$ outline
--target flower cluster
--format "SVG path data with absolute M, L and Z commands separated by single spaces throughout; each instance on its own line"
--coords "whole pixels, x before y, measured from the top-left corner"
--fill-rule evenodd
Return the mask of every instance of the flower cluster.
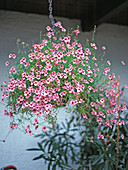
M 110 61 L 105 62 L 105 64 L 99 62 L 99 58 L 97 52 L 98 48 L 94 42 L 86 42 L 85 47 L 79 42 L 78 35 L 80 32 L 78 28 L 70 33 L 69 34 L 59 21 L 55 25 L 57 30 L 54 35 L 50 26 L 46 26 L 47 32 L 39 44 L 34 44 L 32 51 L 28 54 L 21 57 L 18 66 L 11 67 L 9 73 L 9 82 L 4 84 L 2 87 L 3 92 L 2 97 L 2 101 L 6 100 L 8 109 L 4 113 L 5 115 L 10 116 L 12 121 L 11 124 L 10 129 L 17 128 L 17 127 L 24 128 L 25 132 L 31 135 L 41 127 L 45 133 L 46 127 L 55 123 L 57 118 L 57 109 L 61 107 L 70 108 L 77 111 L 80 116 L 91 123 L 91 120 L 95 119 L 98 125 L 103 125 L 107 128 L 112 128 L 114 124 L 120 125 L 124 124 L 124 121 L 118 119 L 120 111 L 126 110 L 126 101 L 123 106 L 119 107 L 117 103 L 117 98 L 123 95 L 123 90 L 118 90 L 119 82 L 116 78 L 115 74 L 110 72 Z M 10 54 L 8 59 L 16 59 L 16 54 Z M 103 45 L 102 50 L 101 59 L 104 55 L 106 49 Z M 100 131 L 98 138 L 104 138 Z M 11 63 L 8 61 L 4 64 L 7 66 Z

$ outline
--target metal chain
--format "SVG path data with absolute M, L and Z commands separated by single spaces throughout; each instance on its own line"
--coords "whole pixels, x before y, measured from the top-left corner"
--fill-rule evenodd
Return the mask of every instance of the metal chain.
M 52 0 L 48 0 L 49 4 L 49 17 L 53 27 L 52 28 L 52 29 L 55 34 L 55 23 L 52 13 L 52 8 L 53 10 L 52 5 Z

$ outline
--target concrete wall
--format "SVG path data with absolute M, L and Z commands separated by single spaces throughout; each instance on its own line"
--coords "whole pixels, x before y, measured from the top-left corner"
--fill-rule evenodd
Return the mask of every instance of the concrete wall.
M 48 16 L 42 16 L 33 14 L 29 14 L 14 12 L 4 11 L 0 11 L 0 85 L 4 81 L 8 79 L 7 69 L 4 64 L 8 59 L 8 55 L 11 53 L 16 52 L 17 49 L 16 44 L 16 39 L 20 39 L 25 42 L 30 44 L 34 39 L 35 43 L 39 41 L 39 36 L 41 30 L 45 34 L 45 27 L 50 24 Z M 121 86 L 128 84 L 128 51 L 127 53 L 128 47 L 128 27 L 107 24 L 103 24 L 98 27 L 95 37 L 95 40 L 99 48 L 101 48 L 101 45 L 106 45 L 107 49 L 106 57 L 111 60 L 113 69 L 116 69 L 116 74 L 121 76 Z M 43 160 L 32 161 L 32 157 L 33 158 L 39 154 L 38 152 L 29 152 L 25 150 L 29 148 L 36 147 L 38 139 L 28 136 L 24 134 L 20 131 L 16 130 L 11 132 L 7 139 L 5 143 L 0 142 L 0 168 L 5 166 L 11 164 L 15 165 L 19 170 L 43 170 L 47 169 L 44 164 Z M 0 101 L 0 140 L 4 139 L 8 133 L 9 129 L 8 124 L 9 120 L 6 116 L 5 118 L 3 113 L 5 106 Z M 73 27 L 74 28 L 81 23 L 79 20 L 72 20 L 63 18 L 59 18 L 63 25 L 69 30 Z M 85 32 L 80 35 L 81 42 L 85 42 L 86 37 L 87 38 L 91 39 L 92 32 Z M 66 113 L 61 110 L 60 112 L 59 121 L 63 120 Z M 126 66 L 120 65 L 122 59 L 126 62 Z M 128 97 L 128 90 L 126 90 L 125 97 Z

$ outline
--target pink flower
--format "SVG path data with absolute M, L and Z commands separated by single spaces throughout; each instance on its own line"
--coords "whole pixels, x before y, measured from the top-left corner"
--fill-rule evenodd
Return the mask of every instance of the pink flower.
M 46 27 L 47 31 L 52 31 L 51 27 L 49 26 Z
M 11 55 L 10 53 L 9 58 L 12 58 L 12 54 Z
M 76 35 L 76 36 L 81 32 L 79 30 L 75 30 L 74 32 Z
M 121 61 L 122 65 L 125 65 L 125 62 L 123 61 Z
M 101 137 L 101 133 L 100 131 L 97 137 L 97 139 L 100 139 Z
M 99 137 L 102 139 L 104 139 L 104 136 L 102 135 Z
M 74 73 L 72 76 L 73 80 L 75 77 Z
M 87 116 L 84 112 L 83 117 L 83 118 L 87 119 Z
M 96 75 L 98 74 L 94 73 L 94 77 L 98 76 Z
M 15 59 L 16 57 L 16 55 L 15 54 L 11 54 L 10 53 L 9 58 L 11 58 Z
M 124 139 L 124 135 L 122 133 L 121 138 Z
M 10 129 L 11 131 L 14 127 L 14 125 L 10 125 Z
M 89 78 L 89 81 L 92 83 L 94 80 L 91 78 Z
M 17 124 L 15 123 L 12 125 L 15 127 L 17 127 Z
M 6 84 L 8 82 L 4 81 L 3 84 Z
M 92 60 L 97 60 L 96 57 L 93 57 Z
M 10 64 L 7 60 L 5 63 L 6 67 L 7 66 Z
M 84 103 L 84 100 L 82 99 L 80 99 L 79 103 Z
M 99 73 L 100 69 L 99 68 L 96 69 Z
M 93 142 L 93 135 L 90 140 L 90 142 L 94 143 Z
M 15 59 L 16 57 L 15 53 L 14 55 L 13 53 L 12 58 Z
M 127 85 L 124 85 L 125 88 L 128 88 Z
M 17 72 L 15 69 L 15 67 L 13 67 L 11 68 L 9 73 L 13 73 L 16 74 Z
M 38 119 L 36 117 L 34 120 L 34 123 L 38 123 Z
M 82 74 L 85 75 L 85 71 L 83 70 L 82 69 Z
M 107 64 L 110 65 L 111 65 L 111 63 L 108 59 Z
M 30 128 L 30 125 L 27 125 L 26 129 Z
M 102 50 L 105 50 L 107 48 L 104 46 L 102 46 Z
M 4 115 L 8 115 L 8 114 L 7 110 L 4 110 Z
M 64 65 L 67 61 L 65 60 L 63 60 Z
M 94 89 L 90 86 L 88 86 L 88 89 L 90 90 Z
M 62 32 L 66 32 L 66 29 L 62 27 L 61 31 L 62 29 Z
M 56 27 L 60 27 L 61 26 L 61 22 L 59 21 L 56 23 L 55 24 Z
M 77 100 L 71 100 L 70 103 L 71 106 L 73 106 L 77 104 Z
M 26 58 L 23 57 L 20 61 L 20 64 L 24 64 L 22 63 L 26 62 Z
M 45 133 L 47 128 L 46 127 L 46 126 L 43 126 L 42 129 Z
M 30 130 L 27 132 L 31 135 L 32 135 L 32 131 Z

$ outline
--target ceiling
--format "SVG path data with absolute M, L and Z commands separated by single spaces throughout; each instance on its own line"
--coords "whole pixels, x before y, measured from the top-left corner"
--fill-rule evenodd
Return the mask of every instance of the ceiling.
M 53 14 L 55 18 L 57 16 L 62 17 L 66 17 L 72 19 L 80 19 L 81 21 L 81 27 L 83 31 L 89 31 L 94 28 L 94 25 L 98 25 L 104 22 L 117 24 L 124 25 L 128 26 L 128 0 L 53 0 Z M 7 10 L 24 12 L 31 13 L 43 14 L 44 15 L 49 15 L 48 7 L 49 6 L 48 1 L 49 0 L 0 0 L 0 9 Z

